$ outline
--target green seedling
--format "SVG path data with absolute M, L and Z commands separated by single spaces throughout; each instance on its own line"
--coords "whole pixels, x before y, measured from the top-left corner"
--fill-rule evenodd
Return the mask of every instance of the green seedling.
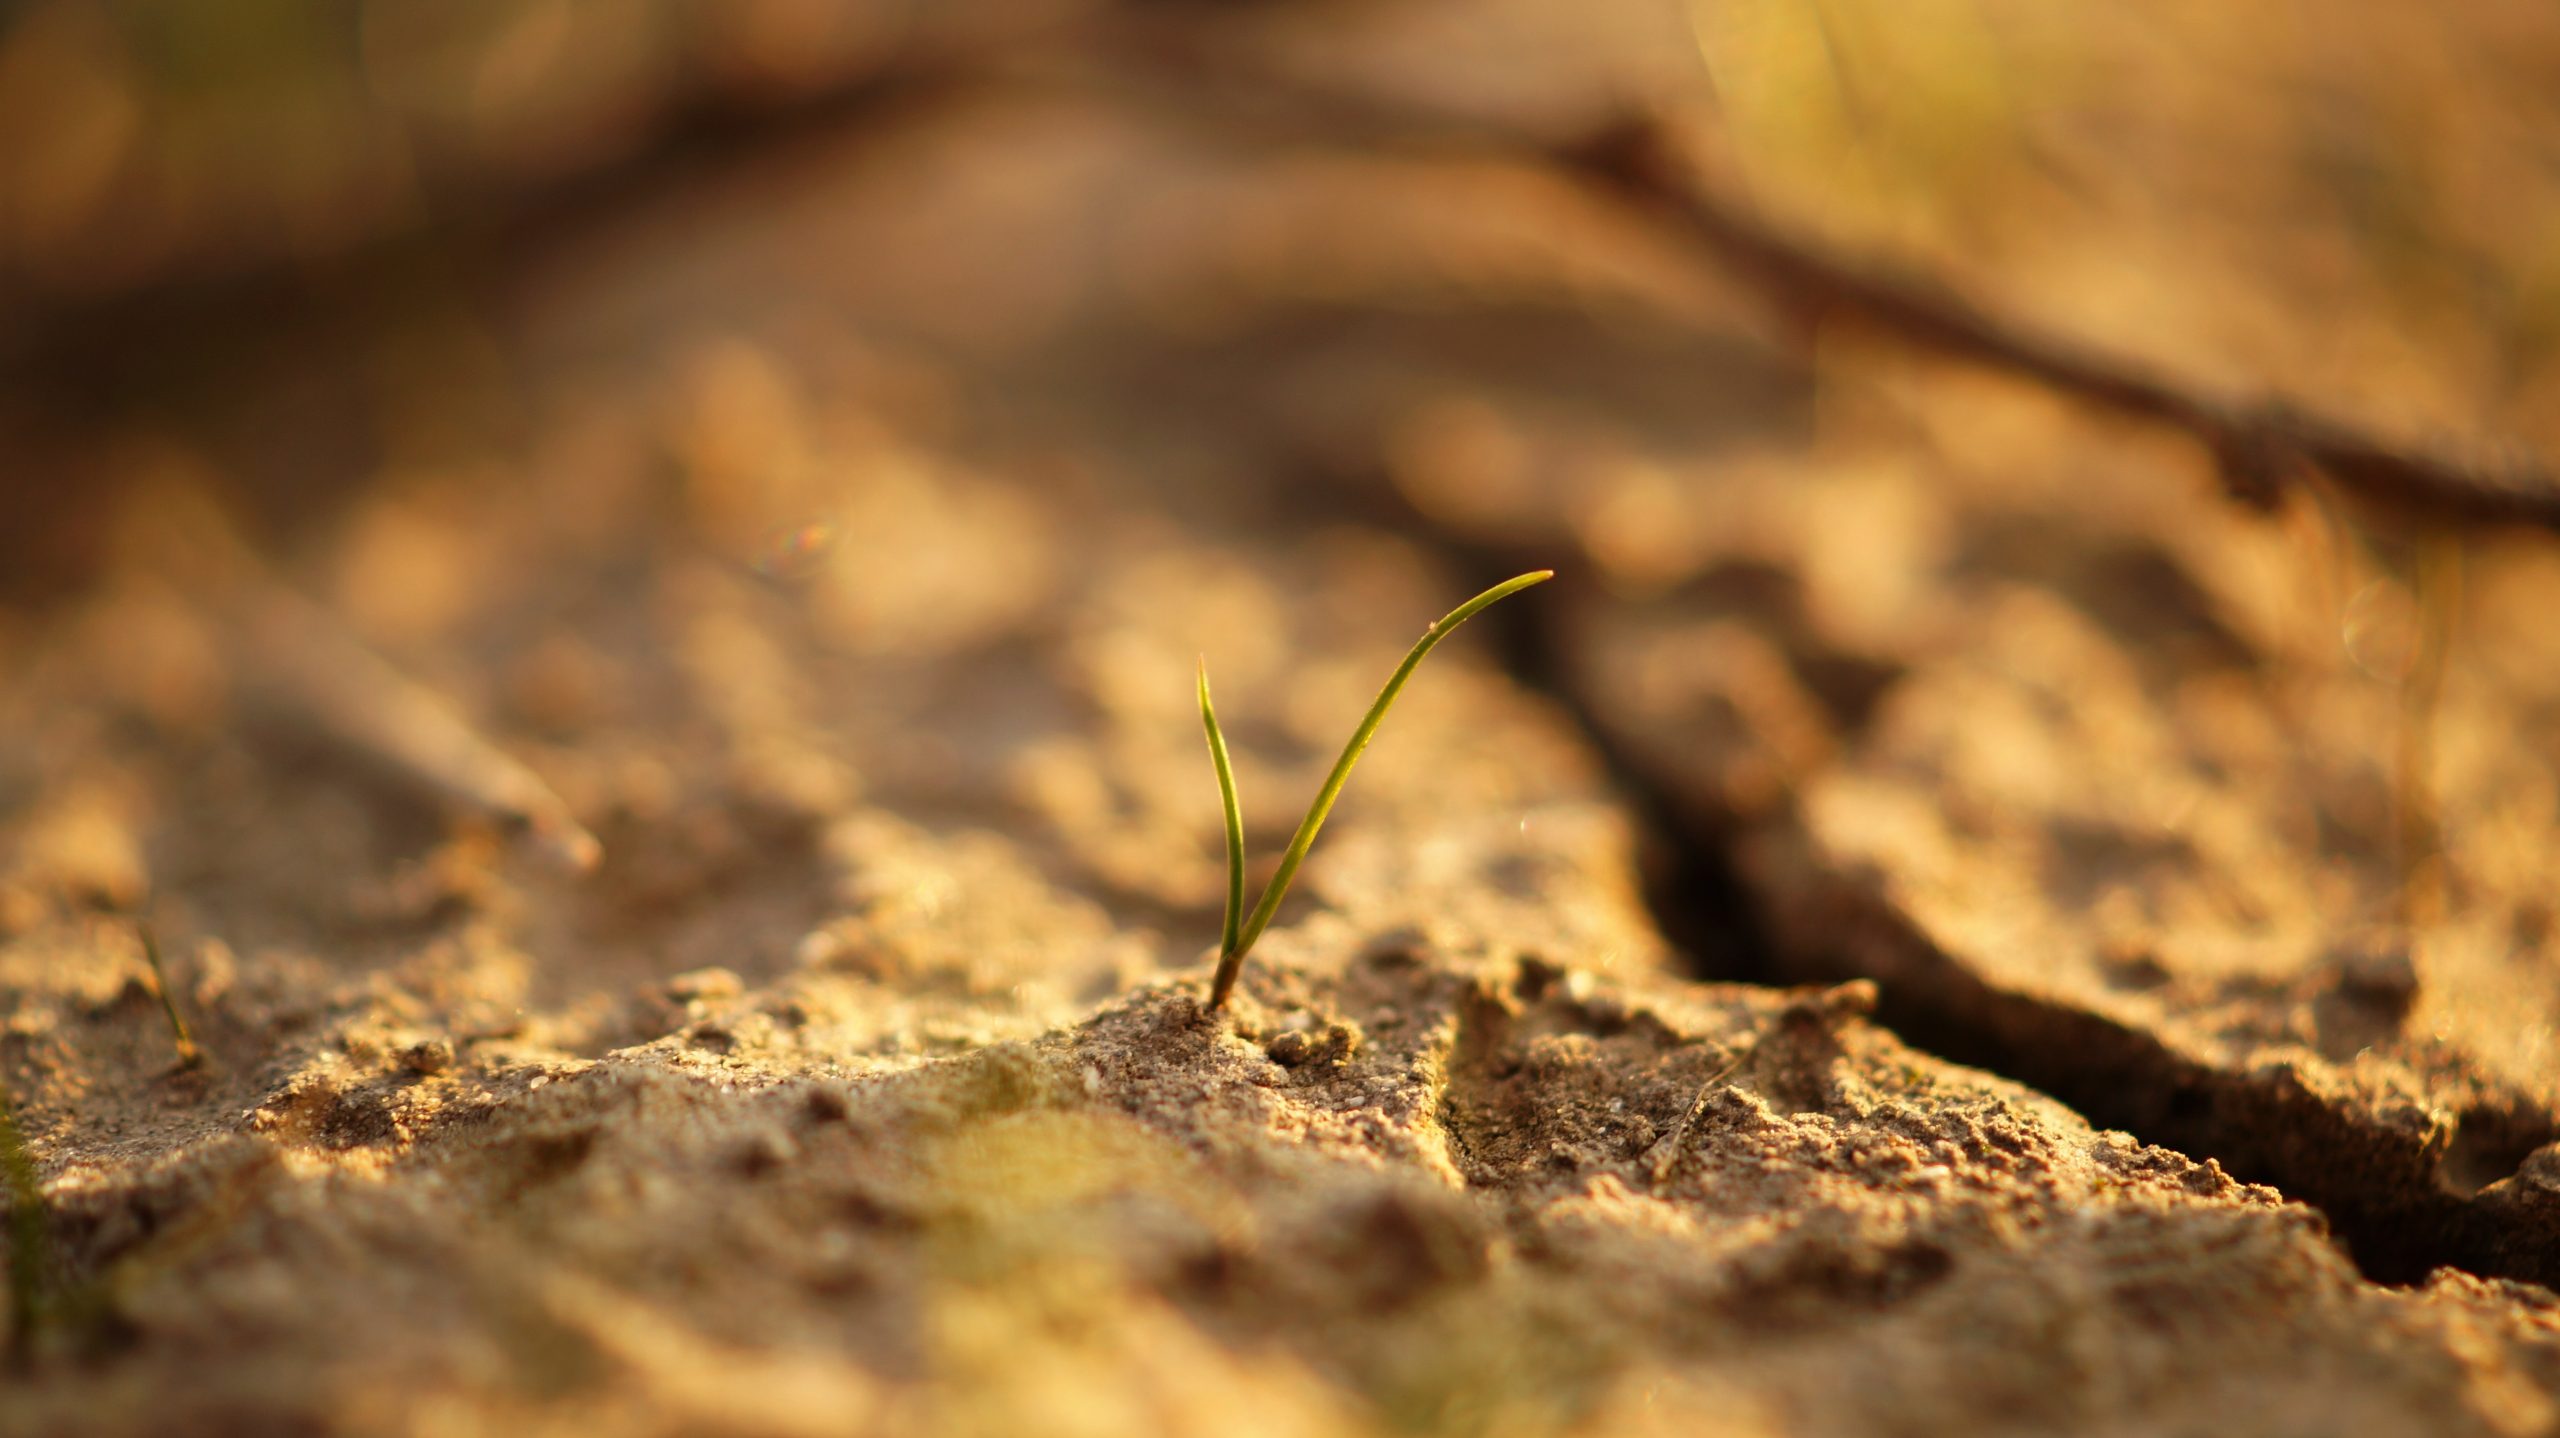
M 172 1030 L 174 1045 L 182 1068 L 193 1068 L 202 1061 L 202 1051 L 193 1039 L 174 1002 L 154 930 L 148 922 L 137 921 L 135 926 L 153 982 L 154 988 Z
M 1277 868 L 1248 916 L 1243 907 L 1245 861 L 1242 819 L 1229 754 L 1212 706 L 1204 658 L 1198 677 L 1199 707 L 1219 786 L 1225 825 L 1228 881 L 1220 953 L 1208 1007 L 1213 1012 L 1223 1007 L 1239 975 L 1245 958 L 1272 919 L 1361 753 L 1369 744 L 1389 708 L 1427 653 L 1462 623 L 1503 598 L 1553 577 L 1551 569 L 1516 576 L 1469 599 L 1430 627 L 1397 667 L 1351 736 L 1296 831 Z
M 17 1123 L 14 1108 L 5 1089 L 0 1089 L 0 1193 L 5 1193 L 8 1213 L 9 1319 L 8 1350 L 13 1360 L 24 1361 L 32 1349 L 41 1306 L 48 1228 L 37 1171 Z
M 169 973 L 159 959 L 159 934 L 154 934 L 148 921 L 136 921 L 132 931 L 143 941 L 143 962 L 151 966 L 151 992 L 161 997 L 161 1012 L 169 1016 L 169 1041 L 177 1045 L 177 1064 L 185 1071 L 205 1062 L 205 1050 L 195 1045 L 195 1035 L 187 1032 L 187 1020 L 177 1012 L 177 999 L 169 995 Z

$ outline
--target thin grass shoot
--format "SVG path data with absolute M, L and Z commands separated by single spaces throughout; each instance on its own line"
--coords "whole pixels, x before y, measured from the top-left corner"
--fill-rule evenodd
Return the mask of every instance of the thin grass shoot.
M 1219 784 L 1226 832 L 1228 884 L 1220 953 L 1208 1006 L 1213 1013 L 1224 1006 L 1242 969 L 1244 959 L 1271 922 L 1358 759 L 1375 734 L 1390 706 L 1429 652 L 1460 625 L 1494 603 L 1553 577 L 1552 569 L 1518 575 L 1471 598 L 1432 625 L 1399 664 L 1351 736 L 1293 836 L 1277 868 L 1248 915 L 1243 913 L 1244 868 L 1243 825 L 1229 755 L 1212 706 L 1204 658 L 1197 683 L 1199 706 Z
M 203 1052 L 193 1038 L 174 1001 L 154 929 L 147 921 L 137 921 L 135 926 L 152 979 L 154 989 L 172 1030 L 174 1044 L 181 1067 L 193 1068 L 202 1062 Z

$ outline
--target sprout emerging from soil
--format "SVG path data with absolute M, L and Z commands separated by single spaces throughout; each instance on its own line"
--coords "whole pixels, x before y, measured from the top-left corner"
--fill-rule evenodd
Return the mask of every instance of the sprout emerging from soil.
M 1278 867 L 1248 916 L 1243 910 L 1244 872 L 1243 824 L 1229 755 L 1211 701 L 1204 658 L 1197 678 L 1199 707 L 1219 785 L 1226 833 L 1227 887 L 1220 954 L 1208 1006 L 1213 1012 L 1224 1006 L 1240 973 L 1244 959 L 1272 919 L 1361 753 L 1370 742 L 1388 709 L 1428 652 L 1462 623 L 1503 598 L 1553 577 L 1551 569 L 1516 576 L 1469 599 L 1431 626 L 1395 670 L 1351 736 L 1296 831 Z
M 135 926 L 152 979 L 154 988 L 172 1032 L 173 1040 L 181 1068 L 193 1068 L 202 1062 L 203 1052 L 194 1040 L 174 1002 L 154 930 L 148 922 L 138 920 Z

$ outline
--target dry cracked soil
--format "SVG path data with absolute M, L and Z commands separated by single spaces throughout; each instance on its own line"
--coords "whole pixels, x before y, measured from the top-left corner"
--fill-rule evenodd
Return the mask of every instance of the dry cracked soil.
M 576 213 L 465 237 L 458 257 L 364 250 L 344 281 L 213 301 L 218 341 L 137 319 L 0 400 L 16 574 L 0 640 L 0 1071 L 40 1171 L 44 1323 L 0 1385 L 0 1433 L 519 1434 L 2545 1434 L 2560 1428 L 2560 927 L 2555 927 L 2560 555 L 2543 542 L 2482 540 L 2432 730 L 2432 857 L 2400 859 L 2410 613 L 2379 611 L 2338 645 L 2337 604 L 2390 605 L 2306 516 L 2234 508 L 2199 457 L 2010 385 L 1883 357 L 1841 381 L 1676 244 L 1538 167 L 1302 144 L 1203 95 L 1060 63 L 790 123 L 604 186 Z M 1191 672 L 1206 656 L 1264 870 L 1376 685 L 1432 615 L 1533 564 L 1562 573 L 1462 630 L 1400 701 L 1226 1012 L 1203 1009 L 1224 878 Z M 1453 99 L 1570 114 L 1651 31 L 1555 36 L 1541 6 L 1492 7 L 1525 70 L 1472 51 L 1438 73 Z M 1330 66 L 1346 41 L 1255 14 L 1254 45 Z M 147 921 L 203 1059 L 181 1064 L 140 937 Z M 1375 19 L 1353 54 L 1437 53 L 1447 35 Z

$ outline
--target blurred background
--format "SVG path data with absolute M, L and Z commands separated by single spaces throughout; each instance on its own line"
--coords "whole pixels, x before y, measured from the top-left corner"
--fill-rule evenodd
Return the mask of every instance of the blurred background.
M 1773 973 L 1744 837 L 1858 745 L 1905 680 L 2000 649 L 2003 603 L 2039 595 L 2095 626 L 2093 649 L 2017 662 L 2131 665 L 2135 711 L 2173 726 L 2219 704 L 2303 741 L 2178 761 L 2246 802 L 2293 853 L 2351 871 L 2311 909 L 2377 923 L 2442 882 L 2438 807 L 2503 836 L 2498 872 L 2535 873 L 2550 783 L 2527 758 L 2550 711 L 2552 563 L 2538 541 L 2297 483 L 2270 515 L 2229 505 L 2201 445 L 1815 319 L 1568 157 L 1576 143 L 1634 115 L 1657 121 L 1721 204 L 1848 268 L 1895 276 L 2207 396 L 2299 404 L 2395 445 L 2514 460 L 2560 449 L 2560 16 L 2539 4 L 2064 7 L 1994 0 L 1635 0 L 1563 11 L 1541 4 L 814 3 L 30 0 L 0 20 L 0 648 L 15 681 L 0 788 L 24 834 L 56 835 L 55 813 L 160 811 L 244 731 L 310 731 L 585 857 L 599 818 L 748 793 L 809 817 L 885 793 L 1058 827 L 1077 863 L 1193 924 L 1211 876 L 1187 779 L 1085 751 L 1094 714 L 1179 729 L 1172 655 L 1238 652 L 1243 705 L 1284 710 L 1302 761 L 1324 744 L 1286 677 L 1328 641 L 1277 616 L 1417 575 L 1414 600 L 1515 563 L 1564 567 L 1567 620 L 1504 641 L 1512 677 L 1566 706 L 1692 864 L 1667 912 L 1706 972 Z M 129 902 L 197 841 L 134 821 L 98 892 Z M 434 846 L 371 796 L 348 800 L 358 851 L 398 866 Z M 243 793 L 304 765 L 252 745 Z M 2548 911 L 2523 898 L 2497 932 L 2545 941 Z M 208 895 L 254 860 L 199 854 Z M 62 888 L 23 860 L 20 912 Z M 1891 761 L 1960 787 L 1940 754 Z M 2047 868 L 2080 862 L 2037 820 Z
M 2061 7 L 2004 0 L 1184 4 L 273 0 L 233 6 L 33 0 L 0 21 L 0 648 L 14 681 L 0 788 L 20 836 L 19 912 L 49 912 L 54 834 L 85 834 L 111 902 L 193 887 L 269 924 L 305 836 L 261 858 L 196 838 L 212 772 L 243 796 L 310 772 L 296 734 L 406 776 L 424 808 L 352 790 L 338 843 L 394 869 L 438 851 L 431 814 L 488 812 L 581 860 L 610 818 L 766 803 L 815 823 L 869 797 L 1047 827 L 1068 865 L 1195 928 L 1215 875 L 1180 736 L 1185 655 L 1233 653 L 1242 710 L 1271 709 L 1288 763 L 1313 765 L 1330 718 L 1290 686 L 1401 573 L 1420 613 L 1456 583 L 1538 563 L 1567 570 L 1553 622 L 1502 641 L 1511 677 L 1567 708 L 1657 832 L 1656 906 L 1703 973 L 1790 972 L 1748 838 L 1839 765 L 1896 764 L 1952 795 L 1970 782 L 1949 754 L 1902 755 L 1870 728 L 1914 679 L 2001 654 L 2012 601 L 2063 605 L 2093 647 L 2018 659 L 2066 694 L 2087 689 L 2074 665 L 2131 665 L 2130 713 L 2182 730 L 2167 790 L 2205 783 L 2323 873 L 2299 942 L 2404 913 L 2443 882 L 2438 808 L 2506 847 L 2471 868 L 2537 874 L 2551 783 L 2530 760 L 2558 666 L 2540 614 L 2558 590 L 2540 541 L 2294 481 L 2270 514 L 2229 504 L 2203 445 L 1814 316 L 1570 156 L 1631 116 L 1656 122 L 1719 205 L 1854 274 L 1881 274 L 2213 399 L 2314 409 L 2389 445 L 2514 461 L 2556 449 L 2560 272 L 2560 16 L 2537 4 Z M 1977 801 L 2052 873 L 2087 867 L 2034 795 L 1991 782 Z M 2183 921 L 2154 893 L 2124 911 L 2137 935 Z M 2491 923 L 2539 951 L 2546 907 Z M 2193 806 L 2131 816 L 2136 852 Z M 1116 757 L 1095 724 L 1148 736 Z
M 367 472 L 425 444 L 486 452 L 524 408 L 525 323 L 595 252 L 677 206 L 766 186 L 777 233 L 859 167 L 916 166 L 912 198 L 866 218 L 833 274 L 772 274 L 768 303 L 790 290 L 877 342 L 1025 347 L 1097 305 L 1156 317 L 1241 303 L 1239 292 L 1339 287 L 1393 254 L 1413 268 L 1369 297 L 1398 305 L 1466 278 L 1444 247 L 1516 238 L 1564 200 L 1523 193 L 1443 235 L 1401 244 L 1385 233 L 1421 187 L 1353 171 L 1356 150 L 1273 163 L 1312 136 L 1253 134 L 1161 41 L 1166 32 L 1248 55 L 1258 70 L 1559 137 L 1636 106 L 1673 115 L 1751 203 L 1811 234 L 1892 257 L 2015 314 L 2232 392 L 2279 388 L 2398 436 L 2491 436 L 2544 445 L 2560 277 L 2552 173 L 2554 20 L 2542 6 L 2484 3 L 2424 16 L 2395 6 L 2147 7 L 2142 13 L 1971 0 L 1893 6 L 1856 0 L 1646 0 L 1564 17 L 1537 5 L 1099 5 L 1077 0 L 987 0 L 967 5 L 569 0 L 497 5 L 269 0 L 238 7 L 67 3 L 13 5 L 0 51 L 0 344 L 12 378 L 8 433 L 23 450 L 71 411 L 128 418 L 292 402 L 256 392 L 262 364 L 328 372 L 340 387 L 260 426 L 266 450 L 231 479 L 304 499 L 360 488 Z M 85 504 L 57 507 L 64 458 L 12 462 L 16 583 L 80 567 Z M 1600 245 L 1510 261 L 1513 289 L 1610 262 Z M 1009 99 L 1072 122 L 994 139 L 984 112 Z M 753 237 L 706 237 L 706 251 L 641 288 L 671 289 Z M 1316 212 L 1363 213 L 1362 186 L 1392 197 L 1368 224 L 1326 225 Z M 977 276 L 963 256 L 1011 245 L 1002 278 Z

